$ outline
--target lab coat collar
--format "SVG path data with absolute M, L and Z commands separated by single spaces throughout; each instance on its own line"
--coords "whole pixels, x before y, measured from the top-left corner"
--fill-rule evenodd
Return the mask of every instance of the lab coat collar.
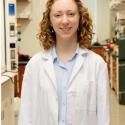
M 51 51 L 51 49 L 47 50 L 44 50 L 42 53 L 42 58 L 45 60 L 50 60 L 48 59 L 52 60 Z M 81 49 L 83 48 L 79 48 L 79 55 L 84 56 L 89 53 L 89 50 L 87 48 Z
M 46 60 L 51 59 L 52 59 L 51 54 L 51 49 L 47 50 L 43 50 L 42 53 L 42 59 Z
M 83 48 L 79 48 L 79 54 L 84 57 L 86 55 L 90 52 L 89 51 L 87 48 L 81 49 Z
M 49 78 L 52 82 L 53 86 L 57 92 L 56 76 L 55 75 L 54 69 L 53 62 L 51 54 L 51 49 L 49 50 L 44 50 L 42 53 L 42 58 L 45 62 L 44 65 L 43 69 L 44 68 L 46 74 L 47 72 L 47 74 Z
M 57 87 L 56 78 L 54 70 L 53 61 L 51 53 L 51 50 L 47 50 L 49 51 L 43 51 L 42 57 L 45 61 L 46 59 L 46 62 L 44 66 L 44 68 L 49 77 L 52 82 L 54 87 L 56 90 L 57 92 Z M 79 48 L 79 54 L 76 60 L 76 62 L 73 69 L 72 74 L 69 80 L 69 87 L 71 84 L 73 79 L 83 65 L 84 60 L 87 55 L 89 51 L 88 49 L 83 49 Z
M 76 75 L 83 65 L 84 63 L 84 61 L 86 57 L 89 52 L 89 50 L 85 48 L 86 49 L 82 49 L 80 48 L 78 57 L 77 57 L 75 65 L 74 64 L 73 70 L 71 76 L 69 80 L 69 88 L 70 86 L 72 82 L 72 81 Z

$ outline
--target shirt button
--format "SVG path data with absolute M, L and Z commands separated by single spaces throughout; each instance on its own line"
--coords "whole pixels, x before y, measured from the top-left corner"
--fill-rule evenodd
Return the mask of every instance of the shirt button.
M 66 87 L 64 87 L 64 90 L 66 90 Z
M 63 124 L 65 121 L 66 120 L 62 120 Z
M 65 103 L 63 101 L 63 106 L 65 106 Z

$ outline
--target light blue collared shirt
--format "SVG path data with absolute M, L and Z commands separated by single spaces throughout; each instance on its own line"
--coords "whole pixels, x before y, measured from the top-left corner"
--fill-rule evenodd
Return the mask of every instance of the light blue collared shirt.
M 67 106 L 67 92 L 68 82 L 72 72 L 73 67 L 75 63 L 77 56 L 79 53 L 79 47 L 78 45 L 76 51 L 72 57 L 72 58 L 69 59 L 66 64 L 63 64 L 59 58 L 58 57 L 56 53 L 55 47 L 53 47 L 51 51 L 54 67 L 56 78 L 58 91 L 59 105 L 59 110 L 58 121 L 59 125 L 66 125 L 67 121 L 66 122 Z

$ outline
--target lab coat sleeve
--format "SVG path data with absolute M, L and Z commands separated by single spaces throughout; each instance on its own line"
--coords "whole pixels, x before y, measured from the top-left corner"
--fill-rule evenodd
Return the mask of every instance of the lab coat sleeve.
M 21 100 L 21 104 L 19 114 L 19 118 L 18 125 L 32 125 L 32 119 L 31 114 L 32 110 L 31 105 L 31 97 L 32 95 L 31 91 L 32 87 L 31 89 L 32 84 L 31 86 L 32 82 L 31 71 L 31 67 L 28 65 L 30 64 L 28 64 L 25 69 L 25 71 L 22 85 Z
M 107 65 L 104 61 L 104 63 L 101 63 L 98 68 L 97 79 L 97 125 L 110 125 L 110 115 L 109 100 L 109 81 L 108 74 Z

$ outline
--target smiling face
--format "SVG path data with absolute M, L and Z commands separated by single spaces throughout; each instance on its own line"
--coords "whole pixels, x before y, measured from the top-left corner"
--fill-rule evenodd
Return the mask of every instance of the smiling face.
M 75 2 L 73 1 L 75 0 L 55 0 L 51 8 L 50 15 L 50 21 L 53 28 L 56 34 L 56 38 L 69 39 L 76 37 L 77 37 L 77 31 L 79 24 L 79 18 L 80 18 L 77 6 Z

